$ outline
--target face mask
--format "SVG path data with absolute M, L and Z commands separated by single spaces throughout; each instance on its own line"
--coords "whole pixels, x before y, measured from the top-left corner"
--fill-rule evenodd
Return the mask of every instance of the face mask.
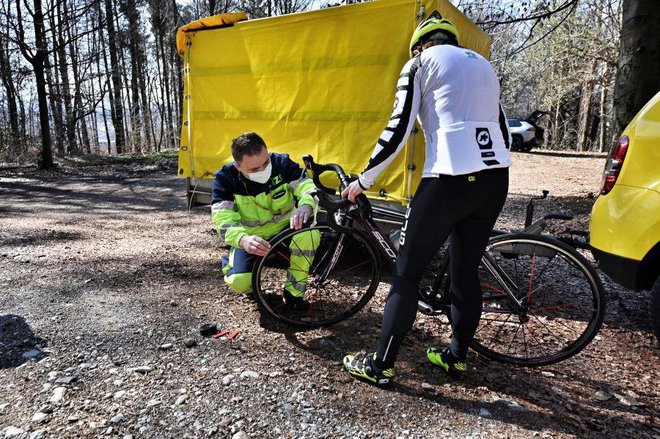
M 269 163 L 263 171 L 256 172 L 247 174 L 247 178 L 255 182 L 260 184 L 264 184 L 268 182 L 271 176 L 272 170 L 272 163 Z

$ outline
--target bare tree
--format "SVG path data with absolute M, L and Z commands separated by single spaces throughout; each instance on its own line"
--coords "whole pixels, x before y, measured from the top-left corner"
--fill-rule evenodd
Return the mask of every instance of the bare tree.
M 616 133 L 620 133 L 635 115 L 660 89 L 660 39 L 657 34 L 660 27 L 660 9 L 657 0 L 623 0 L 623 13 L 620 54 L 618 65 L 618 72 L 614 94 L 614 129 Z

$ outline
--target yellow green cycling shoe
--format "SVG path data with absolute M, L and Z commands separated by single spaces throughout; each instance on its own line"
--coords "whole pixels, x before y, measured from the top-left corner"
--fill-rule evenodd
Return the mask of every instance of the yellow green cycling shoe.
M 347 371 L 353 376 L 359 379 L 367 381 L 378 386 L 390 384 L 395 376 L 395 372 L 394 368 L 379 369 L 375 364 L 376 352 L 369 354 L 346 355 L 343 360 L 343 364 Z
M 437 349 L 439 348 L 429 347 L 426 352 L 428 360 L 433 364 L 442 368 L 451 378 L 460 379 L 464 377 L 467 372 L 467 363 L 459 361 L 451 352 L 448 347 L 441 350 Z

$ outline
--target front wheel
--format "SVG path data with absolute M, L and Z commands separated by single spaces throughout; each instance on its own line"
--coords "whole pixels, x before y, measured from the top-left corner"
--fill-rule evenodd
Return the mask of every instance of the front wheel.
M 363 308 L 374 294 L 379 284 L 380 271 L 379 262 L 373 244 L 363 232 L 356 230 L 349 232 L 338 232 L 326 225 L 319 225 L 314 227 L 282 232 L 270 241 L 271 247 L 266 256 L 256 260 L 253 269 L 252 282 L 256 300 L 263 310 L 277 319 L 294 326 L 307 327 L 327 326 L 344 320 Z M 293 307 L 284 300 L 284 294 L 304 300 L 304 306 Z
M 481 319 L 472 346 L 480 354 L 497 361 L 526 366 L 540 366 L 556 363 L 577 354 L 594 338 L 604 320 L 605 300 L 602 284 L 596 272 L 588 261 L 573 248 L 552 238 L 538 235 L 510 234 L 491 238 L 479 268 L 480 279 L 483 295 L 483 307 Z

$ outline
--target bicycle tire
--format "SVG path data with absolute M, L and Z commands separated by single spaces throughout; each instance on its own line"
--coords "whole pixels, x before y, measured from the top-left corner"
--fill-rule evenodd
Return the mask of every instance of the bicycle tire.
M 364 232 L 355 229 L 350 232 L 337 232 L 329 226 L 322 224 L 298 230 L 287 229 L 270 240 L 271 247 L 266 255 L 257 259 L 253 265 L 252 283 L 257 303 L 262 310 L 276 319 L 289 325 L 309 328 L 333 325 L 352 316 L 365 306 L 375 293 L 380 280 L 380 263 L 374 245 Z M 284 271 L 292 270 L 294 262 L 284 260 L 280 261 L 283 265 L 279 271 L 269 266 L 268 261 L 274 257 L 286 260 L 283 246 L 289 246 L 295 237 L 301 234 L 319 232 L 319 244 L 309 262 L 309 269 L 306 276 L 307 288 L 304 297 L 310 304 L 310 311 L 303 313 L 294 312 L 287 308 L 281 299 L 281 294 L 286 284 Z M 330 265 L 328 257 L 332 258 L 340 241 L 345 243 L 330 271 L 331 280 L 325 279 L 321 282 L 315 283 L 323 276 L 319 275 Z M 345 268 L 345 264 L 351 263 L 349 257 L 363 257 L 363 261 L 353 267 Z M 359 288 L 349 282 L 357 283 L 358 279 L 363 280 L 364 286 Z M 330 288 L 321 292 L 322 283 L 329 283 Z M 344 249 L 357 246 L 349 255 Z M 324 244 L 324 239 L 332 240 L 329 246 Z
M 553 364 L 564 360 L 578 353 L 592 341 L 601 327 L 605 312 L 605 296 L 601 280 L 592 265 L 578 252 L 566 244 L 547 236 L 516 233 L 491 238 L 480 266 L 480 280 L 484 294 L 484 303 L 481 320 L 471 346 L 477 352 L 495 361 L 523 366 L 535 367 Z M 563 271 L 561 279 L 553 279 L 547 283 L 545 291 L 540 291 L 539 279 L 554 265 L 573 268 L 572 272 L 567 269 Z M 514 291 L 517 285 L 516 297 L 525 303 L 525 311 L 517 310 L 511 299 L 501 294 L 510 280 L 514 283 L 507 288 Z M 517 264 L 522 257 L 529 256 L 532 249 L 529 279 L 525 279 L 522 298 L 520 272 L 525 270 L 524 263 Z M 535 354 L 530 354 L 530 347 L 525 335 L 525 325 L 529 321 L 544 332 L 536 334 L 529 325 L 527 335 Z M 547 258 L 545 269 L 540 264 L 535 285 L 534 274 L 537 258 Z M 502 272 L 499 279 L 492 272 L 493 266 L 488 257 L 492 258 Z M 568 340 L 562 342 L 560 334 L 580 333 L 575 339 L 567 335 Z M 555 295 L 545 304 L 540 303 L 551 294 Z M 518 322 L 509 320 L 514 315 L 518 317 Z M 495 279 L 497 287 L 489 284 Z M 508 344 L 504 336 L 510 337 Z M 505 319 L 498 317 L 509 314 Z M 520 325 L 513 331 L 514 325 Z M 551 300 L 559 300 L 556 304 Z

